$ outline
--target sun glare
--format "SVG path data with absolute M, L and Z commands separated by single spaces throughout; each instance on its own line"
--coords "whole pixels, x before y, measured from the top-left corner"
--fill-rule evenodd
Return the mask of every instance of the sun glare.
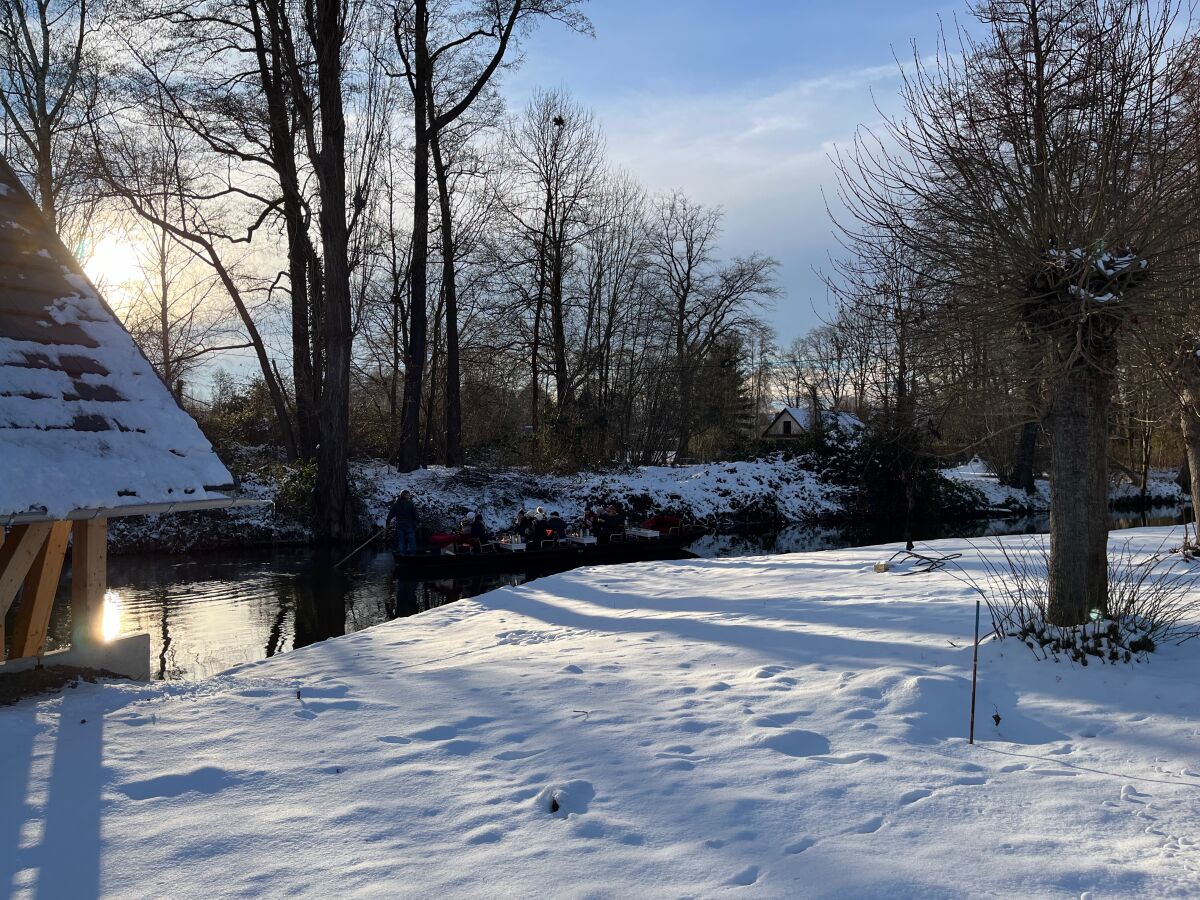
M 120 595 L 115 591 L 106 591 L 104 596 L 101 623 L 101 629 L 102 637 L 105 642 L 110 642 L 120 635 L 122 622 L 122 601 Z
M 121 235 L 109 235 L 100 239 L 95 245 L 84 266 L 85 273 L 102 291 L 118 289 L 143 277 L 143 270 L 135 247 Z

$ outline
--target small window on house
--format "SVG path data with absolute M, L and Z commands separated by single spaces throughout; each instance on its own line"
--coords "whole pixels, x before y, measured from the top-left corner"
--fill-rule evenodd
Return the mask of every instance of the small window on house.
M 792 431 L 792 422 L 789 420 L 784 420 L 782 424 L 783 424 L 783 435 L 791 435 Z

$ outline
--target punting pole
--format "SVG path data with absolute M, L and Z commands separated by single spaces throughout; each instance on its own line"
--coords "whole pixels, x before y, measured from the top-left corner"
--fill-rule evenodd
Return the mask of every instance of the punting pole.
M 333 566 L 334 569 L 339 568 L 346 562 L 371 543 L 386 532 L 386 525 L 385 525 L 343 559 Z

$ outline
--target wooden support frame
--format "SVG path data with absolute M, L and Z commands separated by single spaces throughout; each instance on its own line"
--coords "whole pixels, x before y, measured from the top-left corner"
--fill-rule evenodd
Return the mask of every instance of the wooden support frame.
M 51 522 L 42 522 L 14 526 L 0 547 L 0 647 L 3 647 L 4 627 L 4 618 L 16 595 L 51 530 Z
M 60 521 L 53 524 L 26 577 L 11 637 L 9 659 L 41 655 L 47 633 L 55 597 L 59 584 L 67 546 L 72 526 L 70 522 Z
M 107 519 L 95 518 L 72 522 L 72 587 L 71 592 L 72 646 L 94 645 L 104 642 L 102 629 L 104 596 L 106 588 L 107 540 Z

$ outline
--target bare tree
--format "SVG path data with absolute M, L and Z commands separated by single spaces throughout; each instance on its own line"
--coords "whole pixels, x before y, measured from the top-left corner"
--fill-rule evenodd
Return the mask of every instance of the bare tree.
M 433 0 L 400 0 L 393 9 L 393 35 L 413 101 L 414 155 L 414 187 L 410 305 L 400 466 L 405 471 L 417 468 L 422 458 L 420 438 L 421 402 L 427 344 L 427 271 L 429 251 L 429 170 L 431 143 L 474 104 L 502 64 L 519 28 L 530 28 L 538 18 L 552 18 L 584 31 L 591 26 L 576 9 L 579 0 Z M 448 69 L 456 75 L 447 83 L 442 77 Z M 457 373 L 450 376 L 457 390 Z
M 723 212 L 719 209 L 700 206 L 676 191 L 655 201 L 650 226 L 650 270 L 656 282 L 659 313 L 670 327 L 679 418 L 676 445 L 676 459 L 686 458 L 698 423 L 694 408 L 701 369 L 718 344 L 749 324 L 753 307 L 777 295 L 774 279 L 775 260 L 755 254 L 720 266 L 715 257 Z
M 62 230 L 76 206 L 88 206 L 93 196 L 89 188 L 88 119 L 95 106 L 99 84 L 90 55 L 98 24 L 98 8 L 88 0 L 0 0 L 0 110 L 4 115 L 4 152 L 18 172 L 28 176 L 43 212 L 52 227 Z M 80 216 L 76 216 L 69 231 L 82 232 Z M 68 236 L 68 242 L 82 235 L 77 233 Z
M 1178 202 L 1193 175 L 1180 152 L 1193 141 L 1163 72 L 1172 67 L 1177 6 L 1172 0 L 986 0 L 973 9 L 983 29 L 979 39 L 960 29 L 953 53 L 943 38 L 936 61 L 927 65 L 918 54 L 903 76 L 904 115 L 887 120 L 882 137 L 863 132 L 852 152 L 841 158 L 842 191 L 857 224 L 846 229 L 852 243 L 877 230 L 889 233 L 915 266 L 939 279 L 958 316 L 996 325 L 1006 335 L 1019 325 L 1027 330 L 1045 361 L 1049 400 L 1051 506 L 1050 618 L 1057 624 L 1077 624 L 1107 602 L 1107 431 L 1118 336 L 1140 314 L 1152 313 L 1157 288 L 1171 289 L 1191 236 L 1179 224 Z

